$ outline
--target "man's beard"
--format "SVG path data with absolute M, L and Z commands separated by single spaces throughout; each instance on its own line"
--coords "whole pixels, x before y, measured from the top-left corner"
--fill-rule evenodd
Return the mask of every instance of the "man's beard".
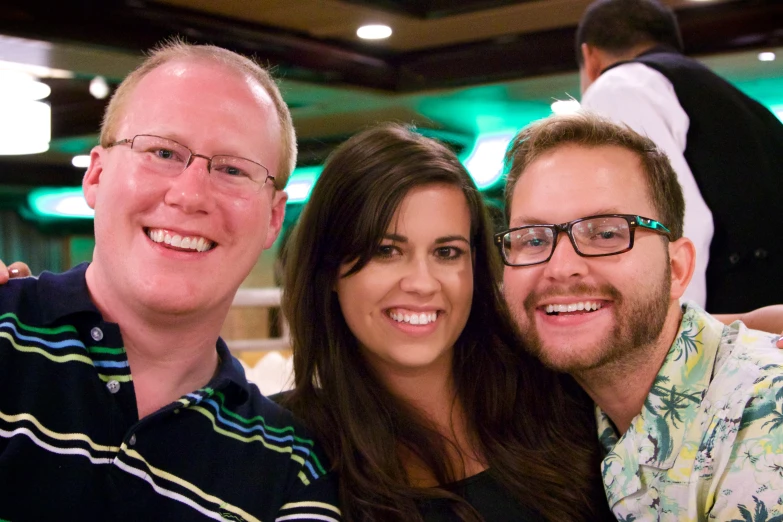
M 513 307 L 526 349 L 555 371 L 577 374 L 622 361 L 633 362 L 649 346 L 660 337 L 670 305 L 671 270 L 668 262 L 663 278 L 644 295 L 623 295 L 613 286 L 609 284 L 593 287 L 580 283 L 569 287 L 541 293 L 532 292 L 523 302 L 524 309 Z M 595 341 L 589 346 L 577 346 L 573 343 L 556 347 L 544 345 L 535 323 L 535 303 L 540 303 L 544 299 L 561 295 L 576 296 L 606 296 L 613 301 L 612 310 L 614 325 L 604 338 Z M 524 314 L 527 324 L 521 324 L 519 314 Z

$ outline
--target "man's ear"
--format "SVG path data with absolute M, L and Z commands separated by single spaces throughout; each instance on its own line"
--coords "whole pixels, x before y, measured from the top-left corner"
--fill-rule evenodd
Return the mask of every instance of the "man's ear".
M 696 252 L 694 244 L 690 239 L 684 237 L 669 243 L 669 253 L 671 273 L 671 287 L 670 296 L 672 300 L 678 300 L 684 293 L 692 277 L 694 271 Z
M 274 194 L 272 198 L 270 220 L 269 227 L 264 249 L 270 249 L 277 238 L 282 228 L 285 214 L 285 208 L 288 196 L 286 192 L 282 190 L 275 190 Z
M 102 165 L 103 155 L 107 150 L 99 145 L 92 149 L 90 155 L 90 164 L 83 178 L 82 183 L 83 193 L 87 203 L 90 208 L 94 209 L 98 190 L 102 174 Z
M 582 73 L 588 85 L 592 84 L 600 75 L 603 70 L 607 65 L 604 65 L 604 56 L 600 49 L 597 48 L 586 43 L 581 43 L 581 49 L 583 60 L 583 71 Z

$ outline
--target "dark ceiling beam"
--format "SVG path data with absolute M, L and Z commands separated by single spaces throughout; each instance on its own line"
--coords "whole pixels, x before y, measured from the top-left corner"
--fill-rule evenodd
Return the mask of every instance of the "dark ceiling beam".
M 441 49 L 436 51 L 411 53 L 399 59 L 399 79 L 397 91 L 410 92 L 449 87 L 458 87 L 560 72 L 576 69 L 572 40 L 574 32 L 573 27 L 534 33 L 510 36 L 492 41 Z
M 677 16 L 683 38 L 686 53 L 692 55 L 705 55 L 783 45 L 783 3 L 776 0 L 755 0 L 720 4 L 682 10 L 677 12 Z
M 342 0 L 348 3 L 389 12 L 399 15 L 410 16 L 422 19 L 436 19 L 451 16 L 527 2 L 538 0 Z
M 67 9 L 62 7 L 49 10 L 40 8 L 38 0 L 34 0 L 30 6 L 18 6 L 0 15 L 0 33 L 23 37 L 85 44 L 116 49 L 140 54 L 166 38 L 181 36 L 192 42 L 216 44 L 256 58 L 261 63 L 274 66 L 279 77 L 317 83 L 346 83 L 384 90 L 393 90 L 396 84 L 396 71 L 379 51 L 372 54 L 356 50 L 347 45 L 315 39 L 299 34 L 197 11 L 141 1 L 123 2 L 119 0 L 89 0 L 77 3 L 81 8 Z
M 575 26 L 539 32 L 506 36 L 494 40 L 413 53 L 398 58 L 399 76 L 398 91 L 409 92 L 511 80 L 520 78 L 572 71 L 577 69 L 575 54 Z M 690 8 L 677 12 L 687 55 L 707 55 L 783 44 L 783 3 L 770 0 L 732 2 Z
M 51 106 L 52 113 L 51 126 L 51 136 L 53 140 L 75 136 L 93 135 L 98 133 L 109 97 L 101 100 L 93 97 L 89 92 L 89 81 L 78 79 L 49 79 L 44 80 L 52 89 L 51 94 L 46 100 Z
M 180 33 L 193 41 L 215 43 L 240 52 L 253 55 L 276 68 L 278 76 L 321 84 L 349 84 L 395 92 L 408 92 L 485 83 L 576 70 L 573 46 L 574 26 L 534 33 L 506 36 L 487 41 L 396 55 L 389 52 L 316 39 L 300 34 L 159 4 L 116 0 L 89 0 L 73 3 L 55 3 L 46 9 L 36 8 L 39 0 L 33 0 L 0 15 L 0 33 L 112 47 L 138 53 L 168 36 Z M 678 11 L 687 54 L 705 55 L 779 45 L 783 39 L 783 3 L 776 0 L 746 0 L 694 7 Z M 475 0 L 465 0 L 457 4 L 467 5 Z
M 0 160 L 0 177 L 3 185 L 34 188 L 41 186 L 81 186 L 85 170 L 67 165 L 56 165 L 35 163 L 31 161 L 15 161 L 9 155 Z

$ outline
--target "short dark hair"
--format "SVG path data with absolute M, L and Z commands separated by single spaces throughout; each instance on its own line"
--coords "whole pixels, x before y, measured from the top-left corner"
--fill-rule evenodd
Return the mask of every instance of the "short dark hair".
M 672 241 L 682 238 L 685 206 L 682 189 L 667 156 L 648 138 L 637 133 L 626 125 L 619 125 L 602 116 L 584 110 L 573 114 L 552 116 L 531 124 L 520 132 L 511 143 L 505 157 L 505 165 L 508 172 L 505 189 L 506 222 L 510 221 L 511 201 L 516 184 L 528 166 L 536 159 L 548 152 L 565 145 L 574 145 L 591 148 L 603 146 L 617 146 L 633 152 L 639 159 L 642 171 L 646 179 L 649 199 L 658 215 L 653 217 L 670 228 Z
M 597 0 L 588 6 L 579 23 L 576 35 L 576 55 L 579 65 L 584 64 L 580 46 L 585 43 L 612 53 L 622 53 L 640 44 L 647 43 L 668 45 L 679 51 L 683 51 L 683 43 L 675 13 L 657 0 Z

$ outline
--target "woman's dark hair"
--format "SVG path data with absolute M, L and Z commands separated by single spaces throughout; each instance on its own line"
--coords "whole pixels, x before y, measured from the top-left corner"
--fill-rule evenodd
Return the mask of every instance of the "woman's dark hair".
M 430 498 L 447 498 L 462 520 L 482 520 L 473 507 L 445 488 L 420 488 L 409 483 L 400 449 L 413 455 L 427 465 L 440 485 L 464 478 L 464 469 L 453 465 L 447 454 L 448 442 L 420 412 L 389 392 L 374 375 L 360 354 L 357 341 L 344 320 L 334 289 L 342 264 L 355 262 L 349 274 L 361 270 L 373 257 L 399 205 L 412 188 L 441 183 L 459 188 L 464 193 L 471 217 L 471 242 L 474 259 L 474 286 L 472 307 L 466 326 L 454 346 L 453 371 L 458 398 L 466 414 L 468 432 L 489 467 L 489 473 L 522 504 L 535 509 L 552 521 L 595 521 L 609 516 L 600 476 L 600 458 L 591 404 L 573 382 L 552 372 L 524 351 L 499 287 L 503 269 L 492 243 L 492 228 L 479 191 L 457 157 L 445 146 L 400 125 L 388 124 L 356 134 L 332 153 L 315 185 L 284 255 L 283 310 L 290 323 L 296 388 L 283 402 L 307 423 L 326 450 L 340 478 L 340 496 L 344 519 L 351 521 L 422 520 L 415 501 Z

